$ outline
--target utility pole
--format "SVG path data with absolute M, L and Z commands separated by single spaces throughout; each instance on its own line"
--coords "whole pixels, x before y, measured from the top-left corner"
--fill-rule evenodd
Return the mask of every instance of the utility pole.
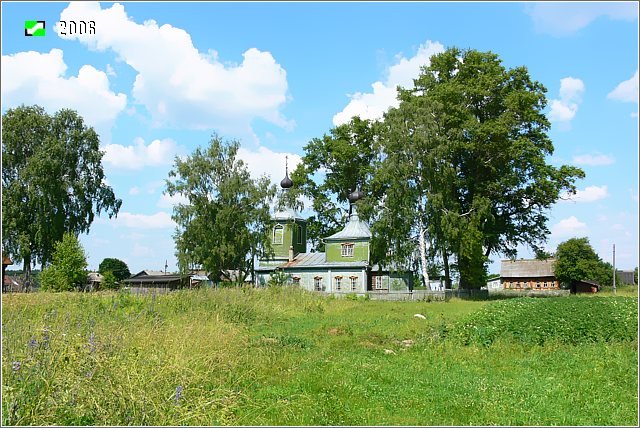
M 616 277 L 615 258 L 615 244 L 613 244 L 613 293 L 615 296 L 616 292 Z

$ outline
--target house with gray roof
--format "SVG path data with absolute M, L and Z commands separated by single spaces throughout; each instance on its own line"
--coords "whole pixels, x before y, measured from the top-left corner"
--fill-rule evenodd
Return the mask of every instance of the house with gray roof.
M 266 286 L 273 274 L 277 271 L 284 272 L 288 283 L 299 286 L 308 290 L 336 294 L 350 293 L 363 294 L 368 292 L 375 293 L 383 293 L 392 291 L 406 291 L 410 289 L 410 276 L 391 272 L 371 264 L 370 243 L 372 235 L 368 224 L 358 216 L 356 202 L 364 196 L 358 189 L 349 195 L 350 213 L 344 228 L 340 231 L 323 239 L 326 252 L 307 252 L 306 220 L 290 207 L 278 211 L 272 216 L 271 243 L 275 254 L 271 258 L 258 260 L 254 277 L 256 286 Z M 287 173 L 280 184 L 283 192 L 294 186 Z

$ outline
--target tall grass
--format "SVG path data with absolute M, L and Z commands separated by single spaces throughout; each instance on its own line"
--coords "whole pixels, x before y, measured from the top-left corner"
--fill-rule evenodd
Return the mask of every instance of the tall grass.
M 472 344 L 468 347 L 449 339 L 459 322 L 494 303 L 453 299 L 447 303 L 358 301 L 325 297 L 295 289 L 277 287 L 264 290 L 242 289 L 180 291 L 160 296 L 133 296 L 122 293 L 43 293 L 4 295 L 2 327 L 2 425 L 520 425 L 637 425 L 637 341 L 613 340 L 601 343 L 523 343 L 501 336 L 488 347 Z M 418 312 L 427 319 L 413 317 Z

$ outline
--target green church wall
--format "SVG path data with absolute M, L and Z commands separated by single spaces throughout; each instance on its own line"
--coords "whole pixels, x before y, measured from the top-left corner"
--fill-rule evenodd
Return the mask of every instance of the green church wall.
M 289 247 L 293 245 L 294 254 L 302 253 L 306 253 L 306 223 L 302 221 L 283 220 L 273 222 L 270 233 L 270 237 L 272 241 L 272 247 L 274 251 L 274 258 L 283 259 L 288 259 L 289 253 Z M 274 231 L 277 225 L 283 226 L 283 239 L 281 244 L 277 244 L 273 243 Z
M 326 258 L 327 262 L 340 262 L 369 261 L 369 241 L 362 241 L 352 240 L 354 241 L 336 242 L 326 242 Z M 342 243 L 354 243 L 353 257 L 348 257 L 342 256 Z

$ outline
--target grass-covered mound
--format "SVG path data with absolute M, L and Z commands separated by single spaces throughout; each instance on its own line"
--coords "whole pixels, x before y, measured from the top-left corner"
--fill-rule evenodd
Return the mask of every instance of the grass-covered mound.
M 531 344 L 543 344 L 550 341 L 572 344 L 603 342 L 632 341 L 638 337 L 637 321 L 638 315 L 638 298 L 626 297 L 592 298 L 577 297 L 540 299 L 525 297 L 494 302 L 467 316 L 456 324 L 449 336 L 459 340 L 466 344 L 479 344 L 488 345 L 499 339 Z

